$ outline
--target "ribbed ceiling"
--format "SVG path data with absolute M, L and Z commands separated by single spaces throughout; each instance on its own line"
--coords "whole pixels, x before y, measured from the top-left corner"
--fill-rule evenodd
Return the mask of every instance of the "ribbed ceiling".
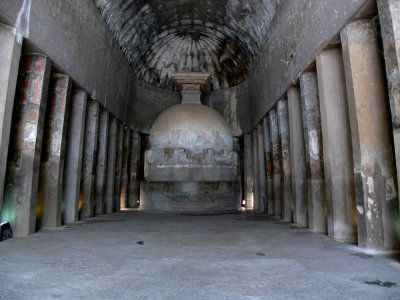
M 209 72 L 211 76 L 211 88 L 229 87 L 237 85 L 246 79 L 255 56 L 262 43 L 281 0 L 148 0 L 94 0 L 127 58 L 136 73 L 138 78 L 144 82 L 168 90 L 175 90 L 175 85 L 171 74 L 177 72 Z

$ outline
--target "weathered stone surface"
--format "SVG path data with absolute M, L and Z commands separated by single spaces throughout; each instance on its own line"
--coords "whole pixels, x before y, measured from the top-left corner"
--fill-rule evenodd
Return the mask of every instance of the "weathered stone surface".
M 94 1 L 83 2 L 79 0 L 48 2 L 25 0 L 0 0 L 0 20 L 16 27 L 28 42 L 26 45 L 33 45 L 45 53 L 82 88 L 131 128 L 138 128 L 142 132 L 147 133 L 159 113 L 172 105 L 179 103 L 179 93 L 173 93 L 153 87 L 150 79 L 148 85 L 136 79 L 135 72 L 140 72 L 144 76 L 150 74 L 129 67 L 125 58 L 116 44 L 97 9 Z M 272 7 L 267 2 L 259 1 L 258 3 L 228 0 L 229 4 L 221 5 L 222 2 L 212 1 L 206 5 L 196 4 L 201 10 L 224 11 L 224 7 L 230 7 L 230 12 L 235 12 L 232 20 L 243 20 L 243 24 L 235 24 L 233 35 L 243 36 L 243 30 L 253 23 L 255 31 L 246 37 L 265 36 L 265 41 L 245 45 L 245 49 L 257 49 L 256 45 L 263 45 L 260 51 L 248 52 L 244 57 L 254 57 L 258 54 L 250 77 L 239 85 L 232 86 L 221 80 L 221 89 L 210 93 L 211 106 L 223 114 L 235 130 L 233 135 L 238 136 L 254 127 L 284 93 L 292 82 L 319 52 L 358 11 L 361 16 L 365 14 L 359 9 L 375 0 L 313 0 L 285 1 L 285 5 L 277 6 L 282 1 L 274 0 Z M 165 60 L 158 60 L 159 56 L 142 55 L 152 61 L 146 66 L 153 70 L 153 62 L 165 69 L 161 76 L 170 78 L 175 66 L 171 62 L 175 60 L 188 65 L 197 60 L 211 66 L 207 71 L 217 70 L 216 77 L 226 77 L 225 69 L 242 69 L 242 65 L 232 65 L 232 60 L 242 60 L 237 51 L 232 53 L 226 51 L 235 45 L 235 40 L 221 39 L 215 55 L 206 61 L 204 56 L 192 56 L 188 48 L 179 47 L 179 42 L 172 47 L 165 43 L 164 48 L 168 54 L 176 45 L 188 58 L 187 62 L 179 55 L 165 56 Z M 139 32 L 151 31 L 151 35 L 159 35 L 151 28 L 142 25 L 137 32 L 128 31 L 132 24 L 146 24 L 147 18 L 154 20 L 154 16 L 131 14 L 133 7 L 144 7 L 144 2 L 137 2 L 130 8 L 121 1 L 114 2 L 109 1 L 112 7 L 116 5 L 122 10 L 127 10 L 125 17 L 135 15 L 139 17 L 130 23 L 116 23 L 114 29 L 115 33 L 122 34 L 128 41 Z M 188 10 L 194 11 L 190 4 L 175 2 L 175 5 L 161 12 L 155 8 L 156 16 L 165 15 L 164 20 L 177 17 L 171 15 L 175 7 L 185 7 L 183 11 L 178 8 L 178 15 Z M 198 35 L 192 35 L 186 20 L 181 25 L 174 23 L 175 29 L 181 28 L 188 41 L 192 40 Z M 154 52 L 148 43 L 138 42 L 134 46 Z M 171 33 L 164 27 L 165 37 L 157 43 L 162 43 Z M 195 42 L 198 50 L 209 47 Z M 234 76 L 226 81 L 236 81 L 241 75 Z M 217 17 L 222 20 L 227 16 L 223 13 Z M 266 20 L 255 18 L 255 15 L 264 16 Z M 115 15 L 106 15 L 110 18 L 119 18 Z M 155 76 L 155 85 L 161 81 Z M 244 69 L 249 70 L 246 64 Z M 124 27 L 123 31 L 117 29 Z
M 13 126 L 11 134 L 9 154 L 6 176 L 6 183 L 5 187 L 2 220 L 11 223 L 14 236 L 19 237 L 35 232 L 38 183 L 39 179 L 40 157 L 42 148 L 43 130 L 50 73 L 51 63 L 47 57 L 35 54 L 30 54 L 22 57 L 20 65 L 12 124 Z
M 264 117 L 263 122 L 264 143 L 265 159 L 265 165 L 267 188 L 267 208 L 266 208 L 269 215 L 273 215 L 274 211 L 273 196 L 273 165 L 272 150 L 272 146 L 270 137 L 270 133 L 269 122 L 268 117 Z
M 201 152 L 205 149 L 228 150 L 232 150 L 232 133 L 229 126 L 218 112 L 208 106 L 196 104 L 181 104 L 172 107 L 163 112 L 155 122 L 151 130 L 149 139 L 150 145 L 150 149 L 175 148 L 184 148 L 193 151 L 194 153 Z
M 290 86 L 315 59 L 322 49 L 326 47 L 331 41 L 336 39 L 341 29 L 351 20 L 366 16 L 375 14 L 376 0 L 300 0 L 292 1 L 285 1 L 280 7 L 270 27 L 264 43 L 252 68 L 249 78 L 249 93 L 252 100 L 252 126 L 255 126 L 286 92 Z
M 130 149 L 131 145 L 130 146 L 131 139 L 131 130 L 125 126 L 124 131 L 123 152 L 122 166 L 121 187 L 121 208 L 125 208 L 124 209 L 128 207 L 128 200 L 129 194 L 128 196 L 129 174 L 128 175 L 129 168 Z
M 302 111 L 302 106 L 300 90 L 298 86 L 293 86 L 287 91 L 288 101 L 290 136 L 290 144 L 291 164 L 292 176 L 293 202 L 293 218 L 296 225 L 300 227 L 308 227 L 307 200 L 307 187 L 306 162 L 304 138 Z
M 118 122 L 117 143 L 115 170 L 114 192 L 114 210 L 116 211 L 120 211 L 121 207 L 121 185 L 122 175 L 123 153 L 124 131 L 124 125 L 120 122 Z
M 145 162 L 144 175 L 146 181 L 234 181 L 237 176 L 237 164 L 238 156 L 236 152 L 224 150 L 207 149 L 200 153 L 194 153 L 184 148 L 166 148 L 162 149 L 147 150 L 145 153 Z
M 259 193 L 259 171 L 258 150 L 258 146 L 257 129 L 253 129 L 251 133 L 252 139 L 253 161 L 253 172 L 254 176 L 253 189 L 253 211 L 255 208 L 256 203 L 260 196 Z
M 0 221 L 2 218 L 2 208 L 7 162 L 12 116 L 12 112 L 18 75 L 18 69 L 21 52 L 22 41 L 19 41 L 13 28 L 0 24 L 0 59 L 1 63 L 0 74 Z
M 272 147 L 273 159 L 273 190 L 274 212 L 274 216 L 278 217 L 282 217 L 282 190 L 281 183 L 282 179 L 281 170 L 282 170 L 281 165 L 281 149 L 279 137 L 279 126 L 277 113 L 278 112 L 274 109 L 269 112 L 269 116 L 270 134 Z
M 140 2 L 129 0 L 122 3 L 106 0 L 95 0 L 96 3 L 114 35 L 141 81 L 145 82 L 167 89 L 174 89 L 175 83 L 168 74 L 178 72 L 210 72 L 212 89 L 228 86 L 234 86 L 245 80 L 258 49 L 262 43 L 281 0 L 271 0 L 248 2 L 217 0 L 210 2 L 182 2 L 174 0 L 169 0 Z
M 129 165 L 129 184 L 128 189 L 129 187 L 128 207 L 132 208 L 136 208 L 138 206 L 139 196 L 139 187 L 140 181 L 139 183 L 140 169 L 140 149 L 141 141 L 139 133 L 136 131 L 132 131 L 130 139 L 131 139 L 131 147 Z
M 309 154 L 309 162 L 307 167 L 309 170 L 308 197 L 309 228 L 311 231 L 322 232 L 326 232 L 327 229 L 325 215 L 325 184 L 324 177 L 323 154 L 323 146 L 320 113 L 318 87 L 317 74 L 312 71 L 303 74 L 300 78 L 300 82 L 303 112 L 303 122 L 305 128 L 307 128 L 307 137 L 308 147 L 305 147 Z
M 356 240 L 356 227 L 357 221 L 355 209 L 355 199 L 351 137 L 345 78 L 342 53 L 341 49 L 330 49 L 322 52 L 317 58 L 318 89 L 319 91 L 322 131 L 323 137 L 324 161 L 324 170 L 326 186 L 327 215 L 328 235 L 333 238 L 340 241 L 353 242 Z M 360 224 L 364 217 L 362 213 L 359 217 Z
M 136 76 L 108 29 L 97 9 L 94 1 L 71 0 L 67 1 L 0 0 L 0 19 L 8 25 L 14 26 L 19 35 L 27 41 L 26 46 L 30 48 L 33 44 L 36 52 L 38 48 L 45 54 L 64 72 L 70 76 L 79 87 L 87 91 L 92 99 L 96 100 L 123 121 L 129 115 L 130 100 L 134 98 Z
M 243 153 L 242 144 L 239 138 L 233 138 L 233 152 L 235 152 L 237 157 L 236 162 L 237 167 L 236 170 L 236 178 L 231 181 L 235 181 L 240 182 L 241 186 L 241 191 L 242 195 L 241 199 L 243 200 L 243 183 L 242 185 L 243 179 L 243 165 L 242 167 L 243 161 Z
M 234 182 L 141 182 L 141 197 L 140 210 L 163 212 L 207 214 L 211 213 L 228 212 L 234 212 L 239 210 L 241 203 L 240 183 Z
M 377 0 L 382 37 L 385 57 L 386 75 L 388 81 L 389 99 L 391 111 L 393 130 L 395 155 L 397 168 L 397 181 L 398 195 L 400 190 L 400 176 L 399 172 L 400 168 L 400 2 L 397 0 Z
M 310 207 L 312 204 L 311 174 L 310 161 L 309 140 L 308 136 L 307 119 L 306 108 L 305 104 L 305 100 L 302 96 L 302 111 L 303 129 L 303 133 L 305 148 L 305 154 L 306 172 L 307 182 L 306 180 L 307 188 L 306 186 L 307 196 L 307 201 L 308 213 L 307 211 L 308 219 L 308 223 L 312 222 L 312 215 L 309 215 Z
M 68 126 L 69 109 L 72 81 L 70 77 L 66 75 L 57 73 L 51 75 L 44 127 L 43 144 L 41 158 L 39 187 L 38 194 L 38 206 L 37 223 L 39 228 L 53 228 L 61 226 L 61 215 L 62 193 L 64 169 L 65 150 Z
M 63 221 L 67 224 L 78 222 L 79 212 L 79 204 L 81 180 L 82 161 L 83 151 L 83 145 L 85 129 L 86 110 L 87 102 L 87 93 L 82 90 L 73 90 L 70 103 L 70 109 L 68 130 L 67 137 L 65 163 L 64 185 L 63 192 Z
M 266 179 L 265 160 L 264 141 L 264 137 L 263 126 L 261 122 L 257 127 L 257 139 L 258 139 L 257 143 L 258 147 L 259 179 L 259 197 L 258 202 L 255 203 L 255 210 L 259 212 L 266 212 L 267 204 L 267 200 Z
M 110 117 L 109 124 L 108 150 L 107 159 L 107 165 L 106 169 L 107 171 L 105 191 L 106 213 L 109 214 L 114 212 L 115 208 L 114 197 L 115 179 L 116 171 L 115 172 L 116 164 L 117 147 L 118 125 L 118 120 L 114 117 Z
M 374 28 L 370 20 L 360 20 L 347 25 L 341 33 L 346 79 L 352 138 L 354 169 L 356 181 L 356 188 L 357 206 L 361 204 L 365 215 L 366 235 L 362 236 L 360 230 L 358 235 L 359 246 L 369 249 L 392 251 L 397 245 L 396 218 L 398 214 L 398 201 L 394 177 L 394 166 L 392 149 L 390 141 L 387 117 L 386 100 L 378 46 Z
M 245 205 L 246 209 L 250 210 L 253 209 L 254 205 L 253 198 L 253 186 L 254 182 L 253 167 L 253 155 L 252 142 L 252 138 L 251 134 L 245 134 L 244 137 L 244 178 L 245 198 L 246 202 Z
M 212 107 L 222 115 L 227 123 L 231 126 L 233 135 L 238 136 L 250 131 L 252 127 L 251 125 L 252 121 L 250 117 L 251 111 L 251 100 L 249 99 L 248 80 L 239 85 L 234 87 L 228 87 L 213 91 L 203 92 L 201 99 L 202 104 Z M 181 96 L 179 92 L 174 92 L 168 91 L 137 81 L 135 87 L 133 99 L 131 106 L 127 106 L 127 115 L 130 115 L 129 120 L 130 128 L 136 128 L 142 133 L 149 134 L 152 126 L 161 113 L 170 107 L 181 103 Z M 141 99 L 147 99 L 144 101 L 137 101 Z
M 97 146 L 97 142 L 99 118 L 99 104 L 95 101 L 89 98 L 87 105 L 85 131 L 83 155 L 82 175 L 81 182 L 81 196 L 82 206 L 80 203 L 80 218 L 89 218 L 94 216 L 94 210 L 95 204 L 94 200 L 95 188 L 95 181 Z
M 106 209 L 105 200 L 105 191 L 107 168 L 108 142 L 109 120 L 109 112 L 105 109 L 101 109 L 99 116 L 98 142 L 97 159 L 96 165 L 95 190 L 95 214 L 98 215 L 104 214 Z
M 186 182 L 200 182 L 204 185 L 208 182 L 214 182 L 218 184 L 225 182 L 236 183 L 240 180 L 237 151 L 240 151 L 240 146 L 237 141 L 233 142 L 232 132 L 229 126 L 218 112 L 200 103 L 200 88 L 204 87 L 209 74 L 199 73 L 188 73 L 186 74 L 175 74 L 174 76 L 178 84 L 183 89 L 182 93 L 183 97 L 182 104 L 170 108 L 159 116 L 152 127 L 149 138 L 149 149 L 145 154 L 145 168 L 144 173 L 146 184 L 154 182 L 163 183 L 165 188 L 170 184 Z M 157 194 L 149 190 L 142 192 L 141 203 L 145 207 L 149 207 L 150 203 L 157 200 Z M 187 195 L 183 202 L 196 200 L 201 197 L 202 191 L 196 189 Z M 163 211 L 169 200 L 164 198 L 165 203 L 154 204 L 153 210 Z M 198 212 L 205 212 L 201 202 L 198 202 Z M 204 199 L 204 207 L 209 207 L 208 200 Z M 129 135 L 128 142 L 131 140 Z
M 282 187 L 283 191 L 282 196 L 282 216 L 285 221 L 291 221 L 292 217 L 292 208 L 293 204 L 292 201 L 293 197 L 292 192 L 292 184 L 290 148 L 289 120 L 288 111 L 288 100 L 280 100 L 277 105 L 277 109 L 279 125 L 279 133 L 281 146 L 282 168 Z

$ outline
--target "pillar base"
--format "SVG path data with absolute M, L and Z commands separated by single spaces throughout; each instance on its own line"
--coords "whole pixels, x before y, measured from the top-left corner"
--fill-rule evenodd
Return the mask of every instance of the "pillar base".
M 327 233 L 327 229 L 325 215 L 324 200 L 325 188 L 325 184 L 323 179 L 312 179 L 310 181 L 311 195 L 312 199 L 312 203 L 309 203 L 309 214 L 310 218 L 309 227 L 310 231 L 323 233 Z
M 281 174 L 279 173 L 274 173 L 273 178 L 273 186 L 274 206 L 274 216 L 281 217 L 282 217 L 282 200 L 281 202 L 282 195 L 281 176 Z

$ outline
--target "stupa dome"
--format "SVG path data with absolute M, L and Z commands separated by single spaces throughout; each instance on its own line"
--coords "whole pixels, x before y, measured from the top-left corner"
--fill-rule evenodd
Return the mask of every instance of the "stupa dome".
M 154 123 L 149 136 L 149 147 L 151 150 L 164 148 L 184 148 L 193 151 L 193 153 L 199 153 L 207 149 L 232 151 L 233 147 L 232 133 L 229 126 L 218 112 L 208 106 L 196 104 L 180 104 L 172 107 L 163 112 Z

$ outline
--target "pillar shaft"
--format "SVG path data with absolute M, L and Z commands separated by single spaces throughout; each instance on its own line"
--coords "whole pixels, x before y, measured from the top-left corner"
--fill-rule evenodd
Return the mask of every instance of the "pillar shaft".
M 264 117 L 263 122 L 264 144 L 265 159 L 265 163 L 267 190 L 267 210 L 269 215 L 273 215 L 274 211 L 273 200 L 273 169 L 272 148 L 270 134 L 269 122 L 268 117 Z
M 123 155 L 124 133 L 124 127 L 122 123 L 118 122 L 117 146 L 116 159 L 115 173 L 114 200 L 114 205 L 115 211 L 120 211 L 121 207 L 121 189 L 122 175 Z
M 62 74 L 55 73 L 51 75 L 44 128 L 43 145 L 41 158 L 40 173 L 37 214 L 40 218 L 37 220 L 40 228 L 53 228 L 61 226 L 61 213 L 62 191 L 64 170 L 65 150 L 68 122 L 69 109 L 72 81 L 69 76 Z
M 254 179 L 253 174 L 253 155 L 252 142 L 252 138 L 251 134 L 245 134 L 244 137 L 244 160 L 245 168 L 244 166 L 245 187 L 245 191 L 246 209 L 250 210 L 253 209 L 254 205 L 253 200 L 253 183 Z
M 259 171 L 258 150 L 258 144 L 257 129 L 253 129 L 252 134 L 251 132 L 252 138 L 253 158 L 253 172 L 254 176 L 253 193 L 253 209 L 256 210 L 257 208 L 257 202 L 260 196 L 259 193 L 260 189 L 259 188 Z
M 274 213 L 275 217 L 282 217 L 282 193 L 281 182 L 282 178 L 281 171 L 281 147 L 279 137 L 279 128 L 277 111 L 274 109 L 269 112 L 270 137 L 271 139 L 273 158 L 273 191 Z
M 19 237 L 35 232 L 37 196 L 43 131 L 51 63 L 47 57 L 35 54 L 23 56 L 20 66 L 12 123 L 13 125 L 10 142 L 9 157 L 7 168 L 6 183 L 4 197 L 2 220 L 11 223 L 14 236 Z
M 108 149 L 107 162 L 107 166 L 106 170 L 107 170 L 106 182 L 105 191 L 106 213 L 108 214 L 113 213 L 115 209 L 114 206 L 115 205 L 114 200 L 115 173 L 116 160 L 117 144 L 118 126 L 118 122 L 115 117 L 111 117 L 109 127 Z
M 105 200 L 105 194 L 106 174 L 108 147 L 109 116 L 109 112 L 105 109 L 101 109 L 99 117 L 98 143 L 98 149 L 96 170 L 95 197 L 95 211 L 96 215 L 100 215 L 105 213 L 105 207 L 106 209 Z
M 139 189 L 140 155 L 140 136 L 138 132 L 131 131 L 131 148 L 129 164 L 129 190 L 128 207 L 133 208 L 138 208 L 139 193 Z
M 368 249 L 385 250 L 391 250 L 395 247 L 396 231 L 396 215 L 398 211 L 397 196 L 393 174 L 392 146 L 390 142 L 386 100 L 378 46 L 374 28 L 370 20 L 360 20 L 347 25 L 341 34 L 346 79 L 352 138 L 357 206 L 363 207 L 364 219 L 358 220 L 365 223 L 366 235 L 359 231 L 359 245 Z
M 279 126 L 279 131 L 281 146 L 282 168 L 282 216 L 285 221 L 291 221 L 292 217 L 292 194 L 291 171 L 290 144 L 289 126 L 288 115 L 288 100 L 279 100 L 277 107 Z
M 350 242 L 356 240 L 356 222 L 353 165 L 350 124 L 347 101 L 346 87 L 342 54 L 340 49 L 330 49 L 322 52 L 317 58 L 318 87 L 319 91 L 324 153 L 324 170 L 326 186 L 327 215 L 328 235 L 333 238 L 341 241 Z
M 82 171 L 81 188 L 82 198 L 81 218 L 89 218 L 94 216 L 94 208 L 95 204 L 94 200 L 95 186 L 95 176 L 96 166 L 95 168 L 97 149 L 97 141 L 99 117 L 99 105 L 96 101 L 89 99 L 87 105 L 85 130 Z
M 2 210 L 4 186 L 6 173 L 7 162 L 12 116 L 12 112 L 14 103 L 15 93 L 18 75 L 18 69 L 21 53 L 22 42 L 18 42 L 15 32 L 13 28 L 0 24 L 0 60 L 2 65 L 0 69 L 0 221 L 2 218 Z
M 389 90 L 389 99 L 392 119 L 395 155 L 397 168 L 397 188 L 400 189 L 400 176 L 399 172 L 400 168 L 400 2 L 397 0 L 377 0 L 384 50 L 386 71 Z
M 130 151 L 131 135 L 131 130 L 127 127 L 125 127 L 124 130 L 123 154 L 122 166 L 121 187 L 121 208 L 126 208 L 128 207 L 129 189 L 129 172 L 128 174 L 129 168 Z
M 309 190 L 308 214 L 309 216 L 309 228 L 311 231 L 322 232 L 326 232 L 325 207 L 325 183 L 324 178 L 323 155 L 322 138 L 320 112 L 319 101 L 317 75 L 315 72 L 307 72 L 302 75 L 300 79 L 303 112 L 303 123 L 307 129 L 307 137 L 309 156 L 309 163 L 307 167 L 309 169 L 310 179 L 308 186 Z
M 257 139 L 258 151 L 259 185 L 259 200 L 257 205 L 256 206 L 256 210 L 260 212 L 266 212 L 267 202 L 266 177 L 265 162 L 264 139 L 264 135 L 263 126 L 262 124 L 258 124 L 257 129 Z
M 80 187 L 82 164 L 83 143 L 85 130 L 86 107 L 87 103 L 87 93 L 82 90 L 73 90 L 70 104 L 69 123 L 67 137 L 65 162 L 64 187 L 64 193 L 63 197 L 64 207 L 63 216 L 65 224 L 74 223 L 78 221 Z
M 287 95 L 288 97 L 289 120 L 290 130 L 290 148 L 291 158 L 292 180 L 293 195 L 294 199 L 293 204 L 294 212 L 293 210 L 294 222 L 299 227 L 308 227 L 307 206 L 307 186 L 306 163 L 304 137 L 302 111 L 301 96 L 299 88 L 293 85 L 288 91 Z
M 307 124 L 307 118 L 305 106 L 304 101 L 304 99 L 301 95 L 302 107 L 302 111 L 303 129 L 303 133 L 305 149 L 305 159 L 306 169 L 305 167 L 306 175 L 306 189 L 307 195 L 306 193 L 307 211 L 307 222 L 308 224 L 312 223 L 312 215 L 309 215 L 310 207 L 311 204 L 312 206 L 312 198 L 311 177 L 310 159 L 309 142 Z

